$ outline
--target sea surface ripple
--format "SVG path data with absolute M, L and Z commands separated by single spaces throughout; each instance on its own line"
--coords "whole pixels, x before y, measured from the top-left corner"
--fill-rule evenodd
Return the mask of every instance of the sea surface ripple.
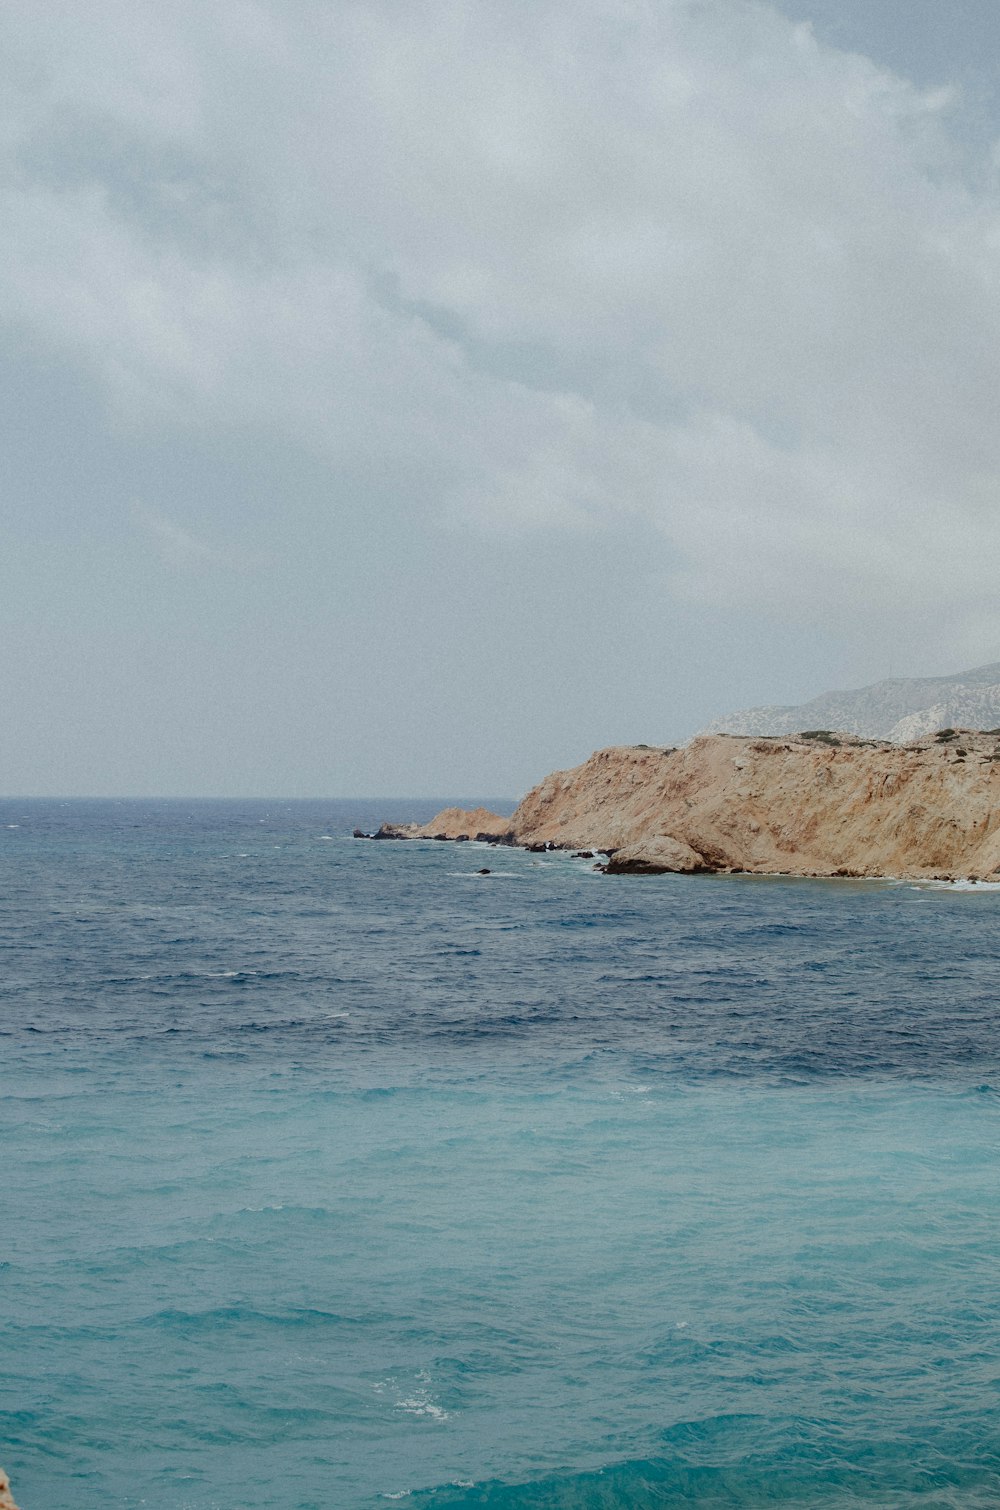
M 0 1017 L 3 1234 L 0 1244 L 0 1455 L 25 1510 L 245 1510 L 500 1507 L 814 1506 L 983 1507 L 1000 1504 L 1000 1158 L 1000 894 L 988 890 L 731 877 L 603 878 L 586 861 L 471 845 L 361 843 L 349 834 L 386 816 L 427 818 L 440 804 L 5 801 L 0 802 Z

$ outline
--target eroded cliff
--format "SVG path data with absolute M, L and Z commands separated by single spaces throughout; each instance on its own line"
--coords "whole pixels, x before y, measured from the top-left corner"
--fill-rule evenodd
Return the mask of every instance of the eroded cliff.
M 774 738 L 706 735 L 679 749 L 616 747 L 598 751 L 578 768 L 553 773 L 526 795 L 510 820 L 453 810 L 399 837 L 489 837 L 526 846 L 550 844 L 563 849 L 609 851 L 609 871 L 737 871 L 796 875 L 983 879 L 997 877 L 1000 866 L 1000 736 L 945 730 L 934 737 L 905 747 L 825 733 Z

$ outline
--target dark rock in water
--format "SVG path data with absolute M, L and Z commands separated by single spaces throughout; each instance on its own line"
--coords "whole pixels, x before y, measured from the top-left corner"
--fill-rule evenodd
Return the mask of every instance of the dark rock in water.
M 469 836 L 466 834 L 458 834 L 455 838 L 454 842 L 469 842 Z
M 573 858 L 588 859 L 594 859 L 594 852 L 589 850 L 574 852 Z
M 480 868 L 477 873 L 480 875 L 489 875 L 493 872 L 488 868 Z
M 529 853 L 548 853 L 555 850 L 559 847 L 551 841 L 544 841 L 531 844 L 527 848 Z
M 370 839 L 374 837 L 372 833 L 360 830 L 358 827 L 353 830 L 353 837 L 356 839 Z

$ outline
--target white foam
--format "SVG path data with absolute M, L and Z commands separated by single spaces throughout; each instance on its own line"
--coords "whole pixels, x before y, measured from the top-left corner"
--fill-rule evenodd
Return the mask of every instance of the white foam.
M 648 1097 L 654 1088 L 650 1085 L 637 1085 L 635 1086 L 625 1086 L 613 1089 L 610 1093 L 613 1100 L 625 1100 L 627 1096 Z M 645 1104 L 649 1105 L 654 1104 L 648 1100 Z
M 449 1419 L 448 1413 L 441 1407 L 432 1401 L 418 1395 L 397 1402 L 396 1408 L 417 1416 L 427 1417 L 435 1420 L 444 1421 Z
M 430 1383 L 430 1374 L 422 1368 L 416 1376 L 418 1387 L 404 1397 L 396 1397 L 393 1408 L 412 1415 L 435 1421 L 443 1422 L 449 1419 L 449 1413 L 432 1399 L 427 1387 Z M 388 1386 L 395 1393 L 398 1386 L 396 1378 L 390 1377 L 373 1385 L 374 1393 L 383 1394 Z
M 477 871 L 454 871 L 445 873 L 451 877 L 476 880 L 511 879 L 524 879 L 523 875 L 518 872 L 507 872 L 495 871 L 491 869 L 485 877 Z

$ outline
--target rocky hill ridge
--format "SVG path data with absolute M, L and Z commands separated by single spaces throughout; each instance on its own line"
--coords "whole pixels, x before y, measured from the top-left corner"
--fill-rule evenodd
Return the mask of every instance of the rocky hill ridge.
M 917 678 L 891 678 L 859 689 L 826 693 L 806 703 L 793 706 L 766 706 L 738 711 L 714 721 L 702 732 L 769 735 L 787 735 L 803 729 L 832 728 L 869 738 L 885 739 L 897 743 L 911 743 L 949 726 L 982 729 L 1000 724 L 1000 663 L 993 663 L 948 676 Z

